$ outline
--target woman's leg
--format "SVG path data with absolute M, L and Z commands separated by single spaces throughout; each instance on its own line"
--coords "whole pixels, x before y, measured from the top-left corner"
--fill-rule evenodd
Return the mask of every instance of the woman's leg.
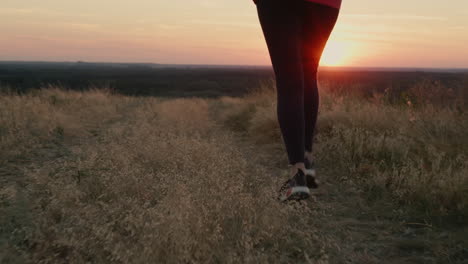
M 278 118 L 290 164 L 303 167 L 305 139 L 304 138 L 304 102 L 303 77 L 301 43 L 301 26 L 300 22 L 298 1 L 272 0 L 258 0 L 257 5 L 258 15 L 269 51 L 276 78 L 277 90 L 277 110 Z
M 304 76 L 304 101 L 305 133 L 305 150 L 309 160 L 311 161 L 311 157 L 313 141 L 313 137 L 317 118 L 319 103 L 319 95 L 317 81 L 317 71 L 322 53 L 338 17 L 339 9 L 305 1 L 302 1 L 302 13 L 301 17 L 302 29 L 302 43 L 303 55 L 302 60 Z

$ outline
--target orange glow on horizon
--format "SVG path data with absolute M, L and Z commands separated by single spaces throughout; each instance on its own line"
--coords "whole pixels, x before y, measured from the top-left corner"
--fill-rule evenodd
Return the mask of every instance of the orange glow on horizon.
M 14 1 L 7 0 L 0 8 L 0 15 L 5 22 L 0 24 L 0 60 L 120 62 L 152 62 L 164 64 L 270 65 L 270 59 L 258 18 L 255 6 L 251 0 L 241 1 L 217 0 L 157 1 L 143 0 L 136 5 L 123 1 L 99 0 L 70 1 L 50 0 L 39 1 L 32 0 Z M 457 4 L 449 5 L 440 1 L 415 0 L 411 1 L 398 0 L 388 1 L 363 0 L 359 1 L 344 1 L 335 27 L 321 59 L 322 66 L 394 67 L 453 67 L 468 68 L 468 0 L 454 0 Z
M 327 43 L 327 44 L 321 58 L 320 64 L 324 66 L 343 66 L 349 63 L 349 59 L 352 55 L 351 48 L 349 44 L 347 43 L 335 41 L 331 41 Z

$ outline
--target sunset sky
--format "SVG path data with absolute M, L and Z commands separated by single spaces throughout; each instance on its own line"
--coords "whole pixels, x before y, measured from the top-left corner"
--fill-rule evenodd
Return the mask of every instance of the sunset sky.
M 178 64 L 214 64 L 269 65 L 270 62 L 254 5 L 251 0 L 137 0 L 133 1 L 113 0 L 88 0 L 74 1 L 52 0 L 2 0 L 0 11 L 0 60 L 83 61 L 116 62 L 148 62 Z M 468 0 L 395 0 L 389 1 L 377 0 L 343 0 L 342 11 L 322 60 L 322 65 L 377 67 L 429 67 L 433 68 L 450 67 L 468 68 Z

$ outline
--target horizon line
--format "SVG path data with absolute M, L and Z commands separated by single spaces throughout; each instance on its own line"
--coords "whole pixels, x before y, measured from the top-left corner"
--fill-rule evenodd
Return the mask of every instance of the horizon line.
M 136 61 L 132 62 L 124 62 L 96 61 L 74 60 L 75 61 L 67 60 L 60 61 L 56 60 L 0 60 L 0 63 L 78 63 L 101 64 L 146 64 L 164 66 L 194 66 L 221 67 L 265 67 L 272 68 L 271 64 L 269 65 L 265 64 L 261 65 L 249 64 L 209 64 L 187 63 L 168 63 L 146 62 L 140 62 Z M 367 69 L 409 69 L 442 70 L 468 70 L 468 66 L 464 67 L 434 67 L 412 66 L 335 66 L 321 65 L 320 68 L 337 68 L 335 69 L 344 68 Z

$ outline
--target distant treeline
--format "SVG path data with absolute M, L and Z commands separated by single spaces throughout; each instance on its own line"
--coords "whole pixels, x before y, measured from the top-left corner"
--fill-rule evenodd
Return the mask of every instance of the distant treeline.
M 101 63 L 51 63 L 1 62 L 0 67 L 0 89 L 11 89 L 20 93 L 30 90 L 50 86 L 59 86 L 66 89 L 83 90 L 94 88 L 106 87 L 124 95 L 183 97 L 195 96 L 204 97 L 233 96 L 241 96 L 265 83 L 271 82 L 274 77 L 272 69 L 267 67 L 177 66 L 150 64 L 123 64 Z M 356 89 L 370 91 L 383 91 L 389 88 L 400 91 L 407 89 L 421 80 L 431 80 L 442 83 L 445 87 L 457 87 L 466 80 L 466 73 L 403 71 L 391 71 L 387 70 L 375 71 L 348 69 L 323 69 L 319 75 L 321 83 L 331 85 L 338 89 Z

